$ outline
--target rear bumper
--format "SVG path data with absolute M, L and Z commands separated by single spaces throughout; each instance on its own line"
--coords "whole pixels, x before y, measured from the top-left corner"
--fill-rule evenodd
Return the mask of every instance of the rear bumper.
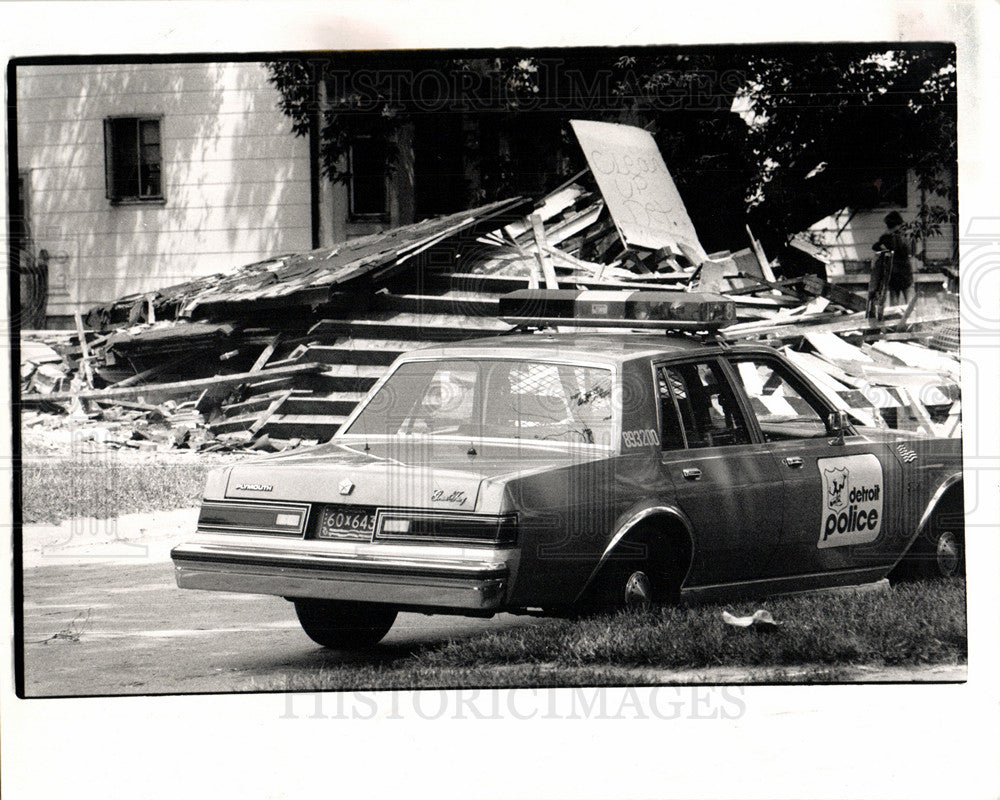
M 171 552 L 177 584 L 181 588 L 384 603 L 403 608 L 488 612 L 501 607 L 509 579 L 507 563 L 501 559 L 494 561 L 465 558 L 434 558 L 406 557 L 395 554 L 317 552 L 201 542 L 176 546 Z

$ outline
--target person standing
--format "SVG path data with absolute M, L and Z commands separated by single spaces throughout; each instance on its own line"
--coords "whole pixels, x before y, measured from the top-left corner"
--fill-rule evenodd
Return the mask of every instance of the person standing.
M 913 275 L 910 263 L 910 243 L 902 231 L 903 225 L 902 216 L 896 211 L 890 211 L 884 219 L 887 230 L 873 246 L 873 250 L 881 254 L 891 255 L 891 271 L 888 277 L 888 290 L 890 294 L 890 304 L 898 304 L 909 305 L 915 295 Z

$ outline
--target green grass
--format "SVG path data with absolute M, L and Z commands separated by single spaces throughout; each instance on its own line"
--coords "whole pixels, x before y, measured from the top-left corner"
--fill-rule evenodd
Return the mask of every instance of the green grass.
M 67 518 L 80 517 L 110 518 L 128 513 L 174 509 L 194 506 L 199 504 L 207 473 L 218 463 L 139 463 L 106 459 L 94 461 L 66 459 L 52 462 L 35 463 L 25 462 L 22 472 L 23 518 L 24 523 L 58 523 Z
M 648 614 L 622 614 L 575 621 L 553 621 L 542 626 L 492 633 L 475 640 L 455 642 L 420 656 L 422 666 L 448 667 L 545 661 L 562 666 L 590 666 L 600 664 L 641 667 L 691 668 L 734 665 L 745 666 L 796 665 L 801 663 L 903 665 L 947 662 L 965 657 L 967 644 L 963 582 L 904 583 L 885 593 L 781 598 L 756 604 L 661 609 Z M 767 608 L 781 624 L 777 629 L 735 629 L 721 621 L 721 611 L 727 609 L 738 615 L 752 613 L 755 608 Z
M 710 669 L 718 667 L 769 669 L 767 681 L 802 680 L 837 681 L 850 672 L 847 667 L 913 667 L 967 662 L 965 581 L 905 582 L 884 593 L 803 596 L 750 603 L 659 609 L 649 613 L 624 613 L 577 620 L 546 620 L 516 628 L 474 636 L 392 658 L 390 649 L 379 663 L 328 666 L 311 675 L 296 675 L 290 684 L 254 681 L 247 690 L 403 689 L 443 687 L 620 685 L 665 682 L 664 671 Z M 722 610 L 747 615 L 757 608 L 767 608 L 781 625 L 774 630 L 732 628 L 721 621 Z M 811 666 L 807 677 L 796 677 L 795 667 Z

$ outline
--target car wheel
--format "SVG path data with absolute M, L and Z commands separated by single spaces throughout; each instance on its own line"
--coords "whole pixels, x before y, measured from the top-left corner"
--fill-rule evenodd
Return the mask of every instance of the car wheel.
M 358 649 L 372 646 L 382 639 L 388 632 L 395 620 L 398 612 L 394 608 L 366 603 L 303 598 L 293 600 L 299 621 L 304 631 L 315 642 L 330 649 Z
M 638 610 L 648 610 L 652 604 L 652 582 L 646 573 L 641 570 L 634 570 L 625 581 L 623 603 L 624 608 Z
M 890 580 L 924 579 L 931 578 L 952 578 L 964 575 L 965 564 L 964 545 L 962 535 L 948 528 L 933 529 L 921 535 L 904 558 L 890 576 Z
M 958 576 L 964 573 L 964 552 L 963 543 L 957 534 L 949 530 L 944 530 L 937 534 L 933 543 L 933 560 L 928 559 L 926 562 L 929 573 L 935 577 L 942 577 L 949 578 Z
M 587 596 L 583 609 L 584 613 L 608 613 L 623 610 L 643 611 L 651 608 L 654 600 L 654 590 L 652 581 L 643 563 L 631 562 L 611 563 L 606 564 Z

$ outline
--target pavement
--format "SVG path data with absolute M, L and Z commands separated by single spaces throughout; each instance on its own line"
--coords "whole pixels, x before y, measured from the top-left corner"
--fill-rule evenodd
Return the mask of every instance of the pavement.
M 64 564 L 125 564 L 169 562 L 169 550 L 195 530 L 198 516 L 197 507 L 177 510 L 136 513 L 108 519 L 76 518 L 65 520 L 59 524 L 25 524 L 22 529 L 23 565 L 25 569 Z

